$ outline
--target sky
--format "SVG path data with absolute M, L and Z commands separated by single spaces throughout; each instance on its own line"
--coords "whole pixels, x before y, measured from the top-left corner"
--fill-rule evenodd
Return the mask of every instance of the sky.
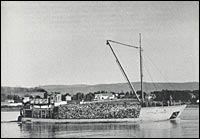
M 142 33 L 143 63 L 143 67 L 144 81 L 151 82 L 188 82 L 199 81 L 199 1 L 189 1 L 128 1 L 124 2 L 120 1 L 94 1 L 88 2 L 63 1 L 55 2 L 57 1 L 14 2 L 3 1 L 1 4 L 1 86 L 32 87 L 43 85 L 48 85 L 97 84 L 118 83 L 126 81 L 123 76 L 109 48 L 106 44 L 106 40 L 113 40 L 136 46 L 139 46 L 139 33 Z M 139 50 L 132 48 L 122 46 L 112 43 L 112 46 L 116 53 L 130 80 L 134 82 L 140 81 L 139 62 Z

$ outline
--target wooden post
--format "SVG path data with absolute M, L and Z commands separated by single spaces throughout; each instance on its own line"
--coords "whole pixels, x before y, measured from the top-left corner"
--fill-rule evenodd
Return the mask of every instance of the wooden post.
M 44 110 L 42 110 L 42 119 L 44 116 Z
M 39 112 L 37 108 L 37 118 L 39 118 Z
M 41 113 L 40 118 L 42 118 L 42 110 L 40 108 L 40 115 Z
M 34 110 L 32 107 L 32 117 L 33 119 Z
M 39 113 L 37 108 L 36 113 L 36 117 L 39 118 Z
M 23 110 L 24 117 L 26 117 L 25 112 L 25 110 Z

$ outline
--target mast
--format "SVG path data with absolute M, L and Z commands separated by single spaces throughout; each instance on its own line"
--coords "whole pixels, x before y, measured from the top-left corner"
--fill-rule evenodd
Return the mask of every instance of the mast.
M 139 46 L 140 60 L 140 73 L 141 83 L 141 87 L 142 99 L 142 103 L 144 103 L 144 99 L 143 86 L 143 70 L 142 65 L 143 67 L 142 62 L 142 53 L 141 40 L 141 33 L 139 33 Z
M 128 77 L 125 72 L 117 57 L 114 51 L 109 42 L 110 41 L 110 42 L 119 43 L 114 41 L 109 40 L 107 40 L 107 46 L 108 44 L 112 52 L 116 59 L 116 61 L 120 68 L 128 83 L 130 87 L 133 92 L 133 94 L 134 92 L 138 101 L 138 102 L 142 103 L 141 102 L 138 96 L 137 95 L 137 94 L 134 87 L 133 86 L 129 80 Z M 134 46 L 129 46 L 131 45 L 122 44 L 124 45 L 132 47 L 133 47 L 137 48 Z

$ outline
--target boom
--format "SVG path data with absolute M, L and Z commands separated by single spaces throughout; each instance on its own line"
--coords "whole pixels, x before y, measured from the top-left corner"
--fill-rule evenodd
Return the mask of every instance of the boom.
M 109 40 L 107 40 L 107 46 L 108 44 L 112 52 L 116 59 L 116 61 L 120 68 L 128 83 L 131 89 L 134 93 L 138 101 L 141 103 L 141 101 L 137 95 L 135 89 L 128 78 L 128 77 L 125 72 L 117 57 L 112 47 L 109 42 L 109 41 L 112 42 L 124 45 L 131 47 L 139 48 L 134 46 L 124 44 Z

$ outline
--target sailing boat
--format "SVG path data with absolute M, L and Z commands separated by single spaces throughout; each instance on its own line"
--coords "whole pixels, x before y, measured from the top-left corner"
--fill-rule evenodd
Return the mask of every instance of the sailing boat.
M 145 105 L 143 87 L 143 76 L 142 69 L 143 71 L 142 64 L 142 52 L 143 50 L 141 46 L 141 32 L 139 35 L 139 47 L 137 46 L 130 45 L 115 41 L 109 40 L 108 39 L 106 44 L 109 45 L 110 48 L 112 52 L 116 59 L 116 61 L 120 68 L 130 87 L 130 88 L 135 95 L 137 99 L 137 101 L 142 105 L 140 113 L 139 118 L 142 121 L 157 121 L 166 120 L 175 119 L 179 118 L 186 106 L 186 104 L 180 105 L 169 106 L 153 107 L 144 107 Z M 134 87 L 131 83 L 120 62 L 111 45 L 111 43 L 114 43 L 130 47 L 134 48 L 139 49 L 140 61 L 140 72 L 141 86 L 142 100 L 139 98 Z
M 35 103 L 35 101 L 28 103 L 28 107 L 24 106 L 20 113 L 22 114 L 18 117 L 19 121 L 23 123 L 30 122 L 42 122 L 65 123 L 93 123 L 110 122 L 108 123 L 115 122 L 127 122 L 150 121 L 158 121 L 165 120 L 176 119 L 180 116 L 184 109 L 185 109 L 186 105 L 163 106 L 159 107 L 160 106 L 152 107 L 145 107 L 144 94 L 142 89 L 143 85 L 142 81 L 143 76 L 142 71 L 142 56 L 141 37 L 141 33 L 140 36 L 139 43 L 140 43 L 139 47 L 125 44 L 107 39 L 107 43 L 116 59 L 116 61 L 120 68 L 128 83 L 130 88 L 135 95 L 137 99 L 138 103 L 132 102 L 132 100 L 125 100 L 121 99 L 112 101 L 104 102 L 106 101 L 98 102 L 94 101 L 82 104 L 68 104 L 57 106 L 55 106 L 54 101 L 50 101 L 51 97 L 45 100 L 46 103 Z M 134 87 L 131 83 L 120 62 L 111 45 L 111 43 L 116 43 L 122 45 L 139 49 L 140 55 L 140 71 L 141 83 L 142 101 L 138 96 Z

